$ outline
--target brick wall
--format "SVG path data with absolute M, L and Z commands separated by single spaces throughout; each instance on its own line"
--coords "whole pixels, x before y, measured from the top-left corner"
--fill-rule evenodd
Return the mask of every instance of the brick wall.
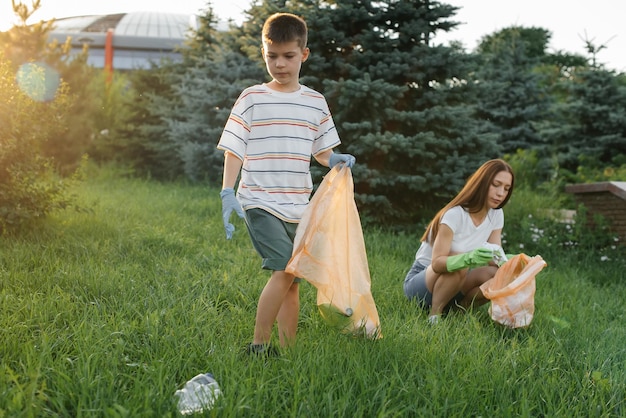
M 566 186 L 566 192 L 574 194 L 577 201 L 585 206 L 588 210 L 588 215 L 592 218 L 594 214 L 599 214 L 603 216 L 610 222 L 612 230 L 619 234 L 621 242 L 626 242 L 626 182 L 600 182 L 602 183 L 579 184 Z

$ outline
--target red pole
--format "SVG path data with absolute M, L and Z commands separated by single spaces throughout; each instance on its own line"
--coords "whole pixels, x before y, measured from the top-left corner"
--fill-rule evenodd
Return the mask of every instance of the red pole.
M 107 83 L 110 83 L 112 81 L 113 69 L 113 35 L 114 31 L 111 27 L 107 31 L 105 43 L 105 63 L 104 67 L 107 74 Z

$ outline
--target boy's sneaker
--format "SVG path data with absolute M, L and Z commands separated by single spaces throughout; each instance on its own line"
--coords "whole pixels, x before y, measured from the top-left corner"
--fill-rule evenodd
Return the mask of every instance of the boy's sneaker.
M 251 343 L 246 346 L 244 351 L 247 355 L 251 356 L 268 357 L 277 357 L 281 354 L 277 349 L 269 344 L 255 344 Z

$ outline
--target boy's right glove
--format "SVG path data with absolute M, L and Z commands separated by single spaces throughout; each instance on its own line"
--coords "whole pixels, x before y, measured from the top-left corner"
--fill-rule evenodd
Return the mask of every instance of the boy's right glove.
M 336 165 L 340 163 L 345 163 L 345 164 L 348 168 L 352 168 L 354 165 L 356 161 L 355 157 L 349 154 L 343 154 L 333 153 L 330 155 L 329 162 L 329 166 L 331 169 Z
M 226 235 L 226 239 L 231 239 L 235 228 L 229 221 L 230 216 L 233 211 L 237 213 L 240 218 L 244 218 L 244 214 L 243 210 L 234 193 L 234 189 L 230 188 L 225 188 L 220 192 L 220 196 L 222 200 L 222 211 L 223 221 L 225 229 Z
M 446 267 L 448 272 L 454 272 L 465 268 L 485 266 L 493 259 L 493 250 L 485 248 L 479 248 L 469 252 L 448 257 L 446 261 Z

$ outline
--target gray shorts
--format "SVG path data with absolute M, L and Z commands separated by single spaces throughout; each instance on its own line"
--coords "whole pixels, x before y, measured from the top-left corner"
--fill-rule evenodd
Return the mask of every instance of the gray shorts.
M 403 286 L 406 297 L 410 300 L 415 300 L 422 309 L 429 310 L 432 306 L 432 294 L 427 288 L 425 279 L 426 273 L 426 267 L 416 261 L 415 261 L 406 276 Z M 461 302 L 464 296 L 460 291 L 445 307 L 443 311 L 448 311 L 457 304 Z
M 291 258 L 293 250 L 293 244 L 298 224 L 294 223 L 289 223 L 282 220 L 262 209 L 254 208 L 245 211 L 245 222 L 254 247 L 258 253 L 262 258 L 262 268 L 274 271 L 284 271 L 288 262 Z

